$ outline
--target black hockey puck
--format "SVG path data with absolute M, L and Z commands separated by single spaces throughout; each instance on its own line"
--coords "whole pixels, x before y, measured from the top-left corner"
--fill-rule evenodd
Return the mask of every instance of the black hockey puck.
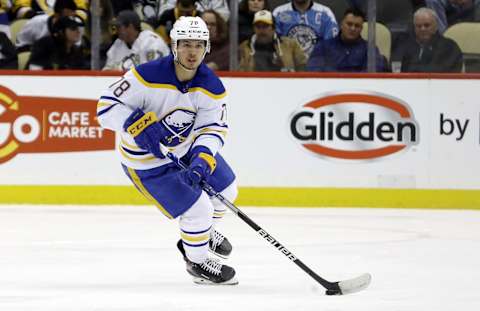
M 339 290 L 326 290 L 326 295 L 341 295 L 341 291 Z

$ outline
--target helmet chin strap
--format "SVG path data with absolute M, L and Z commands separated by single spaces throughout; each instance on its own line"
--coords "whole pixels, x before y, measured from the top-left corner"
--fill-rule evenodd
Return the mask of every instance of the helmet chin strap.
M 198 67 L 194 69 L 191 69 L 182 64 L 178 58 L 179 57 L 175 57 L 174 61 L 178 64 L 185 70 L 189 72 L 193 72 L 193 71 L 197 70 Z

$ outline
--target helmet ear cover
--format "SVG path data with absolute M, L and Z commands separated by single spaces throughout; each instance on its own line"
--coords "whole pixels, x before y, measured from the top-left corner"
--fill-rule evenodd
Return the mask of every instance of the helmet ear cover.
M 172 52 L 174 56 L 175 60 L 177 60 L 177 53 L 178 41 L 183 40 L 202 40 L 206 42 L 205 47 L 205 51 L 202 57 L 202 60 L 206 54 L 210 52 L 210 48 L 209 31 L 205 22 L 199 17 L 185 16 L 181 16 L 175 23 L 170 33 Z

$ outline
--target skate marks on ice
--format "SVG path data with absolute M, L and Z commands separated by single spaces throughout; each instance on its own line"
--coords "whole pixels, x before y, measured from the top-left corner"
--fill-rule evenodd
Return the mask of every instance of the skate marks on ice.
M 175 244 L 178 239 L 177 224 L 164 218 L 154 207 L 23 206 L 0 206 L 0 310 L 19 311 L 93 310 L 97 311 L 124 310 L 243 310 L 366 310 L 391 310 L 412 311 L 432 309 L 446 311 L 462 308 L 472 310 L 480 308 L 477 280 L 480 276 L 480 213 L 473 211 L 443 211 L 376 209 L 323 209 L 241 208 L 253 219 L 279 240 L 316 272 L 329 280 L 346 280 L 368 271 L 373 277 L 370 287 L 361 292 L 346 296 L 326 296 L 324 289 L 273 248 L 234 215 L 228 215 L 220 228 L 233 244 L 233 251 L 227 263 L 236 269 L 240 285 L 231 287 L 205 286 L 193 284 Z

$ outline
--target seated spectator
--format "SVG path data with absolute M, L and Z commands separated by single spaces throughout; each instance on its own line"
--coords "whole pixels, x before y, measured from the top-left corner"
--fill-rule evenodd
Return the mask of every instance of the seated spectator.
M 169 34 L 176 20 L 181 16 L 197 16 L 198 14 L 195 5 L 196 0 L 177 0 L 175 8 L 164 11 L 157 23 L 153 24 L 156 31 L 162 37 L 164 41 L 170 44 L 170 38 Z
M 271 10 L 268 4 L 268 0 L 242 0 L 239 5 L 238 22 L 238 42 L 242 42 L 250 38 L 253 34 L 252 24 L 254 15 L 257 12 L 261 10 Z
M 17 53 L 15 47 L 5 33 L 1 32 L 0 33 L 0 69 L 18 69 L 18 62 Z
M 441 34 L 450 26 L 457 23 L 462 22 L 480 22 L 480 0 L 425 0 L 428 7 L 435 11 L 438 21 L 438 29 Z
M 402 62 L 401 67 L 401 72 L 460 72 L 462 68 L 463 60 L 462 52 L 458 46 L 453 40 L 444 37 L 438 33 L 437 20 L 435 12 L 428 8 L 421 8 L 414 13 L 414 19 L 415 37 L 408 40 L 404 44 L 404 48 L 401 59 Z
M 128 70 L 131 66 L 135 66 L 170 54 L 170 49 L 160 36 L 150 30 L 141 30 L 141 22 L 139 16 L 133 11 L 121 11 L 116 20 L 116 24 L 118 37 L 110 48 L 107 53 L 107 61 L 104 70 Z
M 228 27 L 226 23 L 220 15 L 220 14 L 213 10 L 207 10 L 201 13 L 201 17 L 205 22 L 210 33 L 211 51 L 205 56 L 204 63 L 213 70 L 229 70 L 230 52 L 228 37 Z
M 61 0 L 50 1 L 40 0 L 13 0 L 13 6 L 12 10 L 16 18 L 31 18 L 36 15 L 41 14 L 53 15 L 54 9 L 55 4 Z M 74 0 L 77 8 L 75 14 L 81 18 L 86 23 L 89 10 L 89 0 Z
M 261 10 L 255 14 L 253 22 L 254 34 L 250 39 L 241 43 L 240 48 L 240 58 L 239 71 L 300 71 L 304 69 L 306 62 L 306 57 L 300 46 L 296 40 L 286 37 L 279 37 L 275 31 L 275 26 L 272 15 L 268 10 Z
M 54 24 L 52 30 L 52 35 L 47 36 L 35 42 L 32 48 L 32 52 L 29 60 L 27 64 L 27 69 L 31 70 L 72 69 L 90 69 L 90 56 L 88 52 L 89 47 L 86 43 L 79 46 L 77 42 L 81 41 L 82 34 L 80 28 L 83 27 L 83 22 L 79 17 L 65 16 L 57 20 Z
M 322 40 L 317 43 L 309 59 L 307 66 L 307 71 L 354 72 L 363 72 L 367 71 L 368 57 L 368 43 L 361 37 L 361 33 L 365 20 L 365 16 L 363 12 L 357 9 L 347 9 L 344 14 L 340 27 L 340 33 L 337 37 L 326 40 Z M 386 60 L 376 48 L 376 71 L 379 72 L 385 71 L 386 67 Z
M 316 3 L 311 0 L 293 0 L 274 9 L 273 13 L 276 23 L 276 31 L 281 36 L 287 36 L 297 40 L 308 58 L 309 54 L 310 55 L 316 42 L 329 39 L 335 37 L 338 33 L 338 26 L 334 15 L 330 9 L 326 6 Z
M 74 16 L 77 8 L 74 0 L 56 0 L 54 7 L 54 14 L 50 16 L 47 14 L 38 15 L 30 19 L 23 27 L 17 35 L 16 42 L 17 51 L 28 51 L 34 43 L 36 41 L 43 37 L 51 35 L 52 33 L 53 24 L 60 18 L 66 16 Z

